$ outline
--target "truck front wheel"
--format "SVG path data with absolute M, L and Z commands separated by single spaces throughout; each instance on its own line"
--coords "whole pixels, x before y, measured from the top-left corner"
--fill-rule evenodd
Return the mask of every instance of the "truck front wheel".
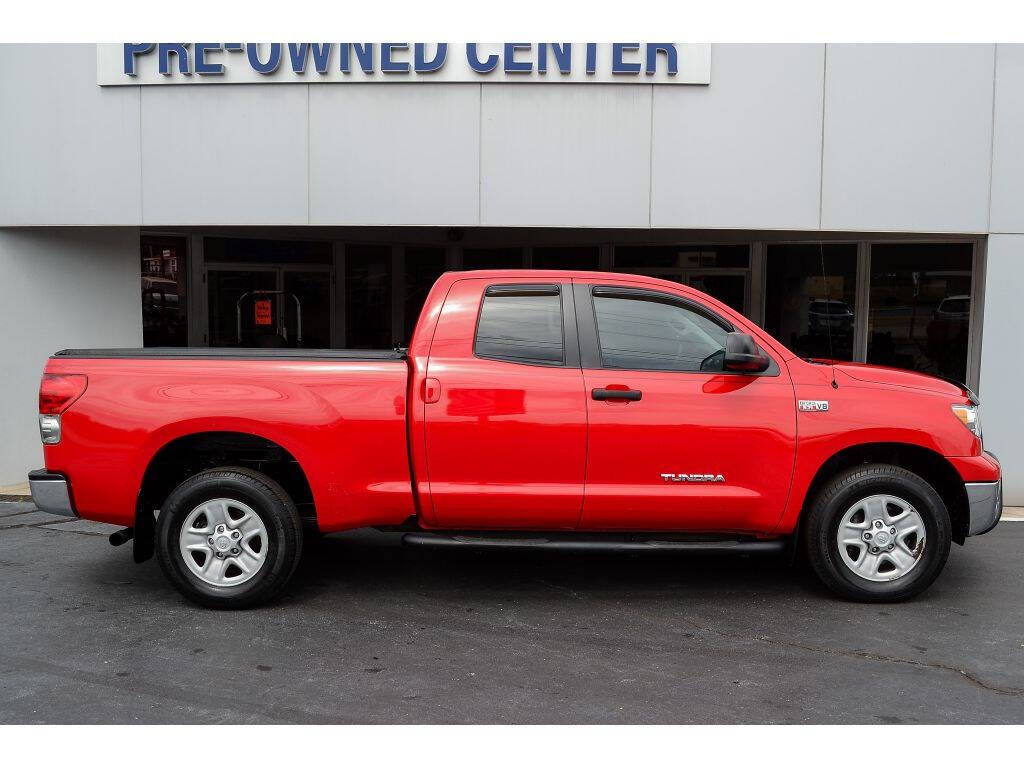
M 157 524 L 157 554 L 162 569 L 177 589 L 192 601 L 208 607 L 227 609 L 251 607 L 272 599 L 284 588 L 298 564 L 302 547 L 302 527 L 297 508 L 282 487 L 262 473 L 243 468 L 225 467 L 202 472 L 187 479 L 171 492 L 161 508 Z
M 867 602 L 899 601 L 918 595 L 937 578 L 947 559 L 951 544 L 951 525 L 948 511 L 943 501 L 931 485 L 918 475 L 895 465 L 873 464 L 857 466 L 840 473 L 817 494 L 806 514 L 802 528 L 804 549 L 812 568 L 827 586 L 848 598 Z

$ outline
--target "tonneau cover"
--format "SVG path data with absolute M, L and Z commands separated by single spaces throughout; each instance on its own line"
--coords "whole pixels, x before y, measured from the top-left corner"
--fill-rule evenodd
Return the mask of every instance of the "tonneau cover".
M 233 348 L 167 347 L 145 348 L 67 349 L 56 352 L 52 357 L 57 358 L 97 359 L 109 358 L 122 359 L 145 358 L 184 359 L 268 359 L 357 361 L 406 360 L 405 349 L 372 350 Z

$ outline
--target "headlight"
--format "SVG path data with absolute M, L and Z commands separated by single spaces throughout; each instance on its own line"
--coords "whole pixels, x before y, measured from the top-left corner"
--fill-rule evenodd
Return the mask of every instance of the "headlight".
M 955 404 L 951 406 L 953 414 L 973 433 L 981 439 L 981 428 L 979 416 L 979 406 Z

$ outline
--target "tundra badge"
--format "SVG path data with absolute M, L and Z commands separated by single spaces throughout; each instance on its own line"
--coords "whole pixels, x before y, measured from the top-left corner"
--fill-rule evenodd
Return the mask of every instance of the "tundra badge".
M 725 479 L 723 475 L 719 474 L 705 474 L 663 473 L 659 476 L 666 482 L 695 483 L 724 483 Z

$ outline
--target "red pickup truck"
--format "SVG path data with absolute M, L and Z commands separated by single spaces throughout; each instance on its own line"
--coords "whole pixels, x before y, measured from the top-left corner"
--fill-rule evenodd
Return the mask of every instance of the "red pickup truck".
M 284 588 L 300 557 L 304 536 L 369 526 L 403 532 L 409 545 L 631 550 L 802 551 L 824 583 L 847 598 L 894 601 L 920 593 L 940 574 L 953 542 L 992 530 L 1001 513 L 1000 465 L 982 446 L 977 398 L 965 387 L 923 374 L 866 365 L 801 359 L 731 308 L 689 287 L 648 277 L 590 272 L 520 270 L 449 273 L 440 277 L 427 298 L 408 350 L 381 351 L 210 349 L 64 350 L 50 358 L 41 384 L 39 421 L 47 468 L 29 475 L 34 500 L 42 510 L 123 525 L 111 542 L 133 541 L 137 562 L 156 554 L 169 579 L 186 596 L 208 607 L 244 607 L 268 600 Z

